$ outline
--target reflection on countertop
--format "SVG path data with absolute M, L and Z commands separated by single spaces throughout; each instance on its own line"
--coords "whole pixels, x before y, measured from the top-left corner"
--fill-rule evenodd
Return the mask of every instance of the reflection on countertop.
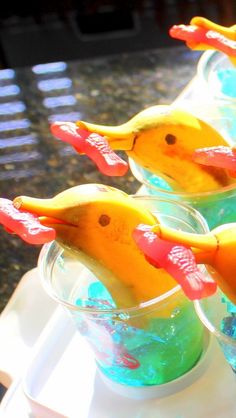
M 189 51 L 186 47 L 169 48 L 145 51 L 80 61 L 49 63 L 15 70 L 7 69 L 0 71 L 0 196 L 11 199 L 19 195 L 27 195 L 41 197 L 50 197 L 69 187 L 86 183 L 101 183 L 108 184 L 134 194 L 140 186 L 129 170 L 124 178 L 106 177 L 99 173 L 93 163 L 85 156 L 78 157 L 71 147 L 54 139 L 49 130 L 50 122 L 56 120 L 74 121 L 80 119 L 102 124 L 113 125 L 122 123 L 141 110 L 154 104 L 169 104 L 177 97 L 196 72 L 196 65 L 201 53 Z M 7 233 L 1 227 L 0 242 L 0 312 L 4 308 L 23 274 L 36 265 L 40 247 L 34 247 L 24 243 L 16 237 Z

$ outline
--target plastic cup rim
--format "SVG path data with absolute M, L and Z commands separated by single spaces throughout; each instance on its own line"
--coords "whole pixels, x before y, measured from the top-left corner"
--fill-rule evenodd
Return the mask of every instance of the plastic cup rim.
M 46 291 L 49 296 L 55 301 L 71 310 L 83 313 L 91 314 L 110 315 L 132 314 L 132 318 L 133 317 L 140 315 L 143 310 L 147 308 L 151 307 L 161 302 L 164 302 L 168 300 L 168 298 L 182 291 L 180 285 L 176 285 L 171 289 L 163 294 L 157 297 L 141 303 L 138 305 L 126 308 L 122 308 L 98 309 L 76 306 L 59 297 L 53 289 L 49 282 L 48 278 L 44 278 L 43 267 L 43 260 L 47 255 L 51 248 L 55 245 L 57 246 L 59 251 L 63 252 L 63 248 L 55 241 L 49 242 L 51 243 L 44 244 L 39 254 L 38 263 L 39 274 L 40 274 L 42 284 Z M 138 312 L 136 315 L 132 313 Z

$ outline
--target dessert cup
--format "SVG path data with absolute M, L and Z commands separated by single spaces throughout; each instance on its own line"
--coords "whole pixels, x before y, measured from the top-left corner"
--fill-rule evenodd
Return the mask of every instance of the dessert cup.
M 158 198 L 171 200 L 179 203 L 181 202 L 197 210 L 203 216 L 207 223 L 210 230 L 222 224 L 233 222 L 236 222 L 236 214 L 235 210 L 236 204 L 236 184 L 223 187 L 217 191 L 213 191 L 198 193 L 182 192 L 173 190 L 170 184 L 164 179 L 155 175 L 138 165 L 132 160 L 130 159 L 129 163 L 132 172 L 136 179 L 140 182 L 141 186 L 137 194 L 152 196 L 157 196 Z
M 185 376 L 196 368 L 198 364 L 202 364 L 202 357 L 206 351 L 205 328 L 196 314 L 193 303 L 185 296 L 179 285 L 174 286 L 171 290 L 151 300 L 144 301 L 137 306 L 127 308 L 117 307 L 107 290 L 97 278 L 78 261 L 75 254 L 63 248 L 56 242 L 44 245 L 41 251 L 38 264 L 38 268 L 45 291 L 65 309 L 75 323 L 79 333 L 84 336 L 91 348 L 95 358 L 98 370 L 107 385 L 112 389 L 126 396 L 146 398 L 165 394 L 178 388 L 172 383 Z M 161 223 L 189 232 L 202 233 L 209 232 L 205 221 L 197 211 L 180 203 L 144 196 L 133 196 L 133 198 L 143 202 L 158 218 Z M 208 274 L 203 265 L 204 274 Z

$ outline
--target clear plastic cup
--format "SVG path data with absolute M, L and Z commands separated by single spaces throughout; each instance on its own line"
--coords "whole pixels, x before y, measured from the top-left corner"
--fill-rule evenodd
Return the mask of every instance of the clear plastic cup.
M 227 361 L 231 367 L 235 374 L 236 372 L 236 305 L 232 304 L 223 294 L 219 289 L 216 294 L 208 298 L 198 301 L 194 302 L 197 314 L 204 325 L 214 336 L 217 340 L 222 350 Z
M 229 185 L 215 191 L 193 193 L 176 191 L 170 185 L 167 180 L 160 177 L 143 168 L 130 159 L 129 162 L 131 170 L 134 176 L 140 183 L 141 187 L 138 193 L 143 195 L 156 196 L 162 199 L 175 200 L 173 201 L 181 202 L 190 206 L 200 212 L 208 224 L 209 229 L 212 229 L 224 223 L 236 222 L 236 213 L 235 209 L 236 205 L 236 184 Z
M 201 55 L 197 65 L 195 77 L 193 79 L 179 95 L 173 103 L 174 107 L 181 107 L 185 110 L 191 112 L 196 116 L 207 122 L 220 132 L 229 143 L 235 143 L 236 139 L 236 68 L 225 54 L 217 51 L 206 51 Z
M 236 107 L 236 68 L 230 60 L 227 55 L 217 51 L 205 51 L 200 58 L 197 67 L 197 76 L 201 82 L 202 82 L 210 97 L 214 97 L 214 99 L 220 102 Z
M 67 310 L 74 321 L 80 334 L 86 339 L 93 351 L 98 368 L 106 383 L 117 392 L 133 397 L 143 397 L 142 389 L 146 390 L 144 397 L 148 398 L 158 394 L 158 388 L 165 386 L 165 394 L 176 389 L 167 385 L 186 375 L 190 370 L 195 370 L 205 352 L 204 327 L 196 314 L 193 303 L 186 298 L 179 285 L 174 286 L 171 290 L 154 299 L 145 301 L 138 306 L 122 309 L 116 307 L 109 293 L 99 280 L 79 262 L 74 253 L 68 251 L 59 246 L 57 241 L 44 246 L 41 251 L 38 266 L 43 286 L 48 294 Z M 198 212 L 180 203 L 148 197 L 134 196 L 134 199 L 140 200 L 155 214 L 162 223 L 181 230 L 198 233 L 207 233 L 208 229 L 205 221 Z M 152 389 L 148 394 L 147 387 Z M 137 395 L 136 389 L 142 392 Z M 208 274 L 203 265 L 204 273 Z M 152 390 L 157 387 L 157 392 Z

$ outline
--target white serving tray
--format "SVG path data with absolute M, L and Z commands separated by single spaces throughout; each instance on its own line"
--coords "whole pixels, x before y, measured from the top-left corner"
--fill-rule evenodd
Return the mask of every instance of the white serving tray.
M 60 307 L 51 318 L 40 338 L 34 350 L 34 356 L 22 380 L 23 390 L 29 402 L 34 417 L 51 418 L 65 417 L 70 418 L 180 418 L 236 418 L 236 381 L 235 376 L 227 364 L 214 339 L 210 351 L 210 360 L 201 374 L 187 388 L 180 390 L 169 396 L 148 400 L 133 400 L 116 394 L 105 385 L 98 372 L 91 352 L 83 338 L 77 333 L 71 320 Z
M 0 410 L 0 416 L 4 418 L 15 418 L 13 411 L 17 411 L 18 418 L 159 418 L 236 418 L 236 380 L 235 376 L 226 362 L 218 346 L 217 342 L 213 339 L 209 349 L 206 354 L 207 359 L 203 368 L 195 368 L 195 375 L 188 374 L 189 384 L 186 388 L 182 381 L 186 376 L 178 380 L 175 393 L 150 400 L 136 400 L 121 396 L 108 388 L 97 371 L 93 356 L 86 342 L 77 332 L 71 319 L 62 307 L 58 307 L 53 313 L 44 329 L 41 333 L 32 351 L 31 359 L 22 378 L 9 389 L 2 403 Z
M 9 387 L 12 382 L 19 378 L 29 362 L 32 349 L 37 341 L 40 334 L 46 325 L 50 317 L 57 307 L 57 305 L 45 292 L 41 285 L 39 276 L 36 268 L 27 272 L 21 279 L 18 285 L 5 308 L 0 316 L 0 381 L 4 386 Z

